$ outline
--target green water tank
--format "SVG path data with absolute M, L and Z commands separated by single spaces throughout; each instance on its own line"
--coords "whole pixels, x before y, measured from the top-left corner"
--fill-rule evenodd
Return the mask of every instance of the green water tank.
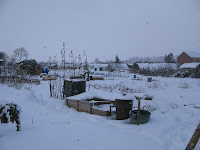
M 144 110 L 140 110 L 140 124 L 144 124 L 148 122 L 150 120 L 150 116 L 152 114 L 148 111 Z M 130 118 L 130 123 L 133 124 L 137 124 L 137 119 L 138 113 L 137 115 L 138 111 L 139 110 L 132 110 L 129 112 Z
M 63 94 L 67 97 L 75 95 L 82 93 L 86 91 L 86 81 L 76 81 L 66 80 L 64 81 L 63 90 Z

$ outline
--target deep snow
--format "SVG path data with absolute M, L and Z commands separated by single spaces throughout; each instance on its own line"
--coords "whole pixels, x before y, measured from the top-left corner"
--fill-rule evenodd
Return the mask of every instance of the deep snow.
M 114 99 L 122 95 L 125 91 L 119 90 L 119 87 L 127 87 L 138 90 L 139 94 L 148 94 L 153 95 L 153 101 L 142 101 L 142 106 L 150 105 L 150 107 L 156 109 L 150 113 L 152 113 L 150 121 L 147 124 L 139 125 L 140 126 L 129 124 L 129 119 L 125 120 L 113 120 L 110 118 L 93 115 L 82 112 L 78 112 L 72 108 L 68 108 L 65 104 L 64 100 L 50 98 L 48 81 L 41 81 L 41 85 L 27 85 L 29 90 L 25 89 L 17 90 L 4 84 L 5 85 L 0 84 L 0 94 L 1 92 L 0 102 L 5 101 L 18 103 L 22 109 L 21 118 L 21 131 L 16 133 L 16 127 L 12 124 L 0 124 L 0 150 L 36 150 L 42 150 L 68 149 L 77 150 L 102 150 L 113 149 L 117 150 L 128 149 L 137 149 L 144 150 L 148 149 L 171 150 L 185 149 L 200 120 L 200 102 L 199 97 L 200 83 L 200 79 L 183 79 L 171 78 L 153 77 L 153 82 L 149 83 L 147 82 L 146 77 L 142 77 L 142 80 L 132 80 L 132 75 L 128 78 L 113 78 L 113 80 L 95 81 L 91 81 L 87 82 L 87 85 L 101 85 L 101 87 L 108 86 L 116 87 L 120 83 L 122 84 L 111 91 L 102 89 L 96 89 L 92 86 L 88 86 L 85 95 L 95 94 L 95 93 L 103 97 Z M 137 93 L 127 93 L 126 98 L 134 97 Z M 138 106 L 135 100 L 133 103 L 134 107 Z M 76 97 L 81 98 L 81 94 Z

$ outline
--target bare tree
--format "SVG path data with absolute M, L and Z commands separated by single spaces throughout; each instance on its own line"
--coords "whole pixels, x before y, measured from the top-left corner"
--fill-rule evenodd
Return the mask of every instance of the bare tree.
M 16 63 L 16 59 L 14 55 L 11 55 L 9 58 L 8 66 L 9 65 L 10 66 L 14 66 Z
M 13 51 L 14 55 L 15 58 L 19 60 L 17 61 L 22 61 L 23 58 L 27 58 L 29 54 L 25 49 L 26 48 L 20 47 L 22 48 L 18 48 Z

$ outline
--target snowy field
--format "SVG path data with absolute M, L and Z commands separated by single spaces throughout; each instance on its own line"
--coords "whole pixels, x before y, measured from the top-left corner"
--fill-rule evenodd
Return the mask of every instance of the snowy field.
M 76 96 L 80 98 L 86 96 L 90 97 L 95 96 L 113 100 L 116 98 L 132 98 L 136 95 L 148 94 L 153 96 L 153 101 L 142 101 L 142 106 L 149 106 L 151 109 L 151 116 L 150 121 L 146 124 L 137 126 L 129 123 L 129 119 L 125 120 L 114 120 L 109 117 L 103 117 L 82 112 L 77 112 L 75 109 L 66 107 L 64 100 L 56 99 L 50 97 L 48 81 L 41 81 L 41 85 L 27 85 L 20 90 L 10 87 L 5 84 L 0 84 L 0 102 L 6 101 L 17 103 L 22 108 L 21 119 L 21 132 L 16 132 L 16 124 L 0 124 L 0 150 L 60 150 L 64 149 L 75 150 L 131 150 L 135 149 L 142 150 L 181 150 L 185 149 L 200 120 L 200 79 L 180 78 L 173 78 L 153 77 L 153 82 L 147 82 L 147 77 L 141 76 L 140 80 L 133 80 L 133 74 L 125 78 L 108 78 L 102 81 L 91 81 L 87 82 L 87 86 L 86 93 Z M 137 107 L 137 102 L 133 101 L 133 106 Z M 121 95 L 126 94 L 125 97 Z

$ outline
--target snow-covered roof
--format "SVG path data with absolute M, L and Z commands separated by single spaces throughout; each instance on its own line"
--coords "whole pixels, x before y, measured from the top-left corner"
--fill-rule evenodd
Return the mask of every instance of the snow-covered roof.
M 48 66 L 56 66 L 58 64 L 51 64 Z
M 190 69 L 195 69 L 199 64 L 200 66 L 200 63 L 185 63 L 183 64 L 178 68 L 183 69 L 185 68 Z
M 0 62 L 3 62 L 3 59 L 0 59 Z
M 96 68 L 105 67 L 109 66 L 107 65 L 109 64 L 89 64 L 89 66 L 92 66 Z
M 189 51 L 184 53 L 188 54 L 190 57 L 195 58 L 200 58 L 200 53 L 195 51 Z

